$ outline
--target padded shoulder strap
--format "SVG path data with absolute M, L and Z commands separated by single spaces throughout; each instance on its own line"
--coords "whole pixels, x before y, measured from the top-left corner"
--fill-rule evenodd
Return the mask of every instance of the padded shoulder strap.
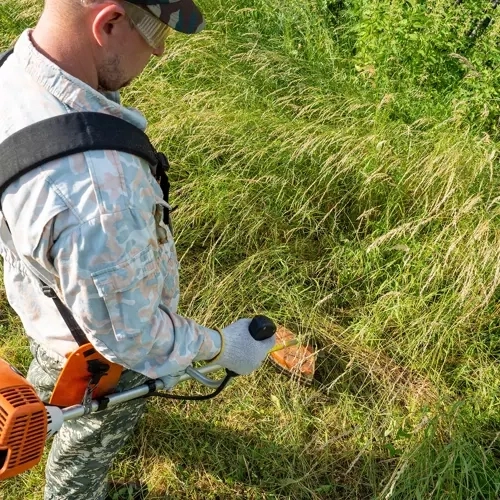
M 5 52 L 1 53 L 0 54 L 0 68 L 11 54 L 12 54 L 13 50 L 14 49 L 11 49 Z
M 157 153 L 144 132 L 122 119 L 102 113 L 81 112 L 61 115 L 35 123 L 13 134 L 0 144 L 0 201 L 4 191 L 11 182 L 33 169 L 55 159 L 90 150 L 115 150 L 129 153 L 144 159 L 150 164 L 150 168 L 163 190 L 164 197 L 168 202 L 168 178 L 166 174 L 169 162 L 163 154 Z M 42 282 L 42 289 L 46 295 L 52 298 L 76 342 L 80 345 L 88 343 L 88 339 L 75 320 L 70 311 L 60 300 L 52 289 Z M 8 56 L 0 55 L 0 65 Z M 169 214 L 167 209 L 163 214 L 167 221 Z
M 0 199 L 7 186 L 12 182 L 29 171 L 55 159 L 90 150 L 116 150 L 129 153 L 140 157 L 149 162 L 155 175 L 159 158 L 145 133 L 133 125 L 122 119 L 102 113 L 83 112 L 66 114 L 47 119 L 33 124 L 13 134 L 0 144 Z

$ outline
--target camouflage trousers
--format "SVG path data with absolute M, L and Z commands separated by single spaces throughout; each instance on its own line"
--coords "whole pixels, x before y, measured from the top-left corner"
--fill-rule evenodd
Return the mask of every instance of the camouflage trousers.
M 45 471 L 46 479 L 44 500 L 104 500 L 107 494 L 107 475 L 114 458 L 131 434 L 144 409 L 145 399 L 139 399 L 124 403 L 103 411 L 65 422 L 53 440 Z M 64 362 L 64 358 L 47 350 L 35 342 L 31 342 L 30 349 L 34 357 L 29 369 L 27 378 L 44 402 L 48 401 Z M 145 382 L 147 377 L 126 369 L 122 375 L 117 390 L 132 388 Z

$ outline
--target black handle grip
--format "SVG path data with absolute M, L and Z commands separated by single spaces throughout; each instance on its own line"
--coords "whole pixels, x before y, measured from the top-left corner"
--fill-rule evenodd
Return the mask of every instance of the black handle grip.
M 271 337 L 275 334 L 276 330 L 276 326 L 271 319 L 267 317 L 262 315 L 258 315 L 253 318 L 249 326 L 250 333 L 255 340 L 259 341 L 264 340 Z

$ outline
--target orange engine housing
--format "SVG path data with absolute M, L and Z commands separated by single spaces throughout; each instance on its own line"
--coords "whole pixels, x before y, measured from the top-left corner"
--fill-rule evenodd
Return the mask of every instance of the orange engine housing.
M 41 459 L 46 439 L 47 429 L 47 413 L 44 405 L 37 395 L 33 388 L 21 374 L 5 361 L 0 358 L 0 480 L 12 477 L 36 465 Z

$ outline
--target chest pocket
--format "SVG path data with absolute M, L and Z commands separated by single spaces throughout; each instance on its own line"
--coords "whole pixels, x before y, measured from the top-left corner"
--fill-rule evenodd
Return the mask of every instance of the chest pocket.
M 123 342 L 132 341 L 138 336 L 150 330 L 152 317 L 156 312 L 158 304 L 157 299 L 161 294 L 163 286 L 163 279 L 153 249 L 149 246 L 137 255 L 119 264 L 92 274 L 93 281 L 99 295 L 104 301 L 116 339 Z

